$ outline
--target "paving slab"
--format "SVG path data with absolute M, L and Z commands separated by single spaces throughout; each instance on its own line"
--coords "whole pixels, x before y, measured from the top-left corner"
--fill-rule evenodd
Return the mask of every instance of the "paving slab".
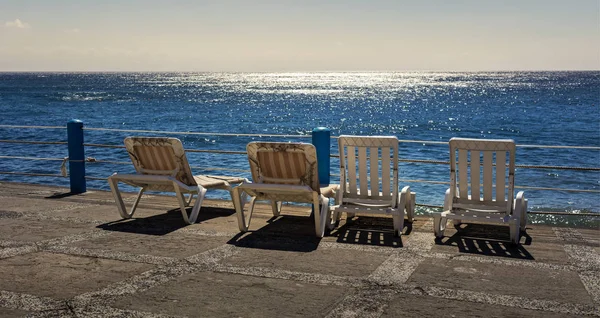
M 573 272 L 540 268 L 522 267 L 446 259 L 425 259 L 411 275 L 408 283 L 420 286 L 431 286 L 488 293 L 494 295 L 504 295 L 517 296 L 526 298 L 583 304 L 592 304 L 593 300 L 587 292 L 578 275 Z
M 347 276 L 352 277 L 366 277 L 385 261 L 389 256 L 390 253 L 379 253 L 363 251 L 360 257 L 356 257 L 356 251 L 345 249 L 317 249 L 308 252 L 300 251 L 302 247 L 289 246 L 289 250 L 283 250 L 281 247 L 288 244 L 278 244 L 275 237 L 272 242 L 258 243 L 251 248 L 239 248 L 236 254 L 224 260 L 224 264 L 241 267 L 252 267 L 271 268 L 308 273 L 314 273 Z M 277 244 L 280 248 L 274 250 L 271 246 Z
M 37 213 L 43 213 L 61 209 L 66 210 L 74 208 L 81 208 L 83 204 L 75 202 L 62 201 L 39 198 L 24 197 L 12 196 L 10 197 L 5 194 L 0 194 L 0 199 L 2 203 L 0 210 L 7 211 Z
M 351 289 L 334 286 L 326 286 L 286 280 L 209 272 L 200 272 L 192 275 L 181 277 L 176 280 L 134 295 L 121 298 L 111 305 L 115 307 L 163 314 L 196 317 L 324 317 Z
M 438 253 L 445 253 L 455 255 L 476 255 L 493 257 L 497 258 L 518 259 L 527 260 L 560 265 L 570 265 L 569 258 L 562 245 L 554 243 L 541 244 L 537 244 L 514 246 L 508 242 L 472 239 L 473 238 L 456 238 L 458 239 L 445 240 L 432 246 L 431 252 Z
M 109 235 L 73 243 L 68 245 L 88 249 L 114 251 L 139 255 L 141 254 L 165 257 L 183 258 L 207 251 L 211 249 L 216 248 L 227 243 L 228 238 L 221 236 L 208 236 L 182 232 L 178 231 L 163 235 L 152 235 L 135 233 L 119 232 L 115 231 Z
M 21 318 L 26 316 L 26 315 L 32 313 L 23 310 L 9 309 L 0 307 L 0 317 L 7 318 L 17 318 L 17 317 Z
M 35 242 L 62 237 L 66 235 L 80 233 L 93 230 L 89 225 L 64 221 L 44 220 L 39 220 L 21 217 L 19 218 L 0 218 L 0 239 L 5 240 L 10 240 L 28 242 Z
M 57 299 L 65 299 L 104 287 L 111 283 L 123 280 L 141 272 L 151 269 L 152 265 L 89 257 L 83 257 L 43 252 L 37 252 L 0 260 L 0 290 L 50 297 Z
M 175 197 L 153 194 L 145 195 L 133 219 L 121 220 L 109 191 L 92 191 L 72 196 L 65 188 L 22 184 L 0 183 L 0 316 L 16 316 L 163 317 L 160 315 L 224 317 L 348 317 L 482 316 L 489 317 L 568 317 L 580 315 L 600 316 L 600 228 L 563 227 L 529 224 L 518 247 L 508 244 L 508 227 L 466 224 L 457 229 L 450 225 L 443 240 L 434 240 L 432 218 L 420 216 L 411 224 L 406 223 L 401 238 L 393 238 L 392 219 L 384 217 L 341 218 L 340 227 L 324 238 L 316 238 L 309 206 L 285 205 L 281 217 L 273 217 L 269 204 L 258 202 L 249 232 L 240 234 L 231 201 L 205 200 L 197 224 L 184 224 Z M 125 193 L 126 203 L 134 202 L 135 193 Z
M 506 306 L 498 306 L 470 301 L 446 299 L 438 297 L 403 294 L 399 294 L 394 296 L 387 305 L 381 318 L 412 317 L 430 317 L 434 316 L 441 317 L 478 317 L 482 318 L 509 317 L 528 317 L 551 318 L 569 318 L 580 317 L 579 315 L 518 308 Z

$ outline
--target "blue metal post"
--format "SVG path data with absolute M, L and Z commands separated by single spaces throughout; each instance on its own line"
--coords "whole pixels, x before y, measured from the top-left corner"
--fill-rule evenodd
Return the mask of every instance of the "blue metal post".
M 67 124 L 68 145 L 70 180 L 70 187 L 71 193 L 82 193 L 86 192 L 85 169 L 85 159 L 84 155 L 83 122 L 76 119 L 72 119 Z
M 318 172 L 319 182 L 322 184 L 329 184 L 330 180 L 330 139 L 331 133 L 329 128 L 323 127 L 318 127 L 313 129 L 312 134 L 312 144 L 316 147 L 317 158 Z

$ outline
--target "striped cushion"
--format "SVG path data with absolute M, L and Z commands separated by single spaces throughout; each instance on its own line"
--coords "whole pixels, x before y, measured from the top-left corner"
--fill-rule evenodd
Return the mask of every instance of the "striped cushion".
M 177 165 L 172 147 L 158 146 L 134 146 L 134 153 L 136 154 L 142 169 L 149 173 L 152 171 L 159 174 L 169 174 L 173 172 L 178 168 Z
M 260 173 L 264 183 L 297 184 L 302 184 L 306 179 L 306 158 L 303 152 L 288 152 L 278 151 L 274 152 L 270 151 L 258 151 L 257 157 L 261 171 Z

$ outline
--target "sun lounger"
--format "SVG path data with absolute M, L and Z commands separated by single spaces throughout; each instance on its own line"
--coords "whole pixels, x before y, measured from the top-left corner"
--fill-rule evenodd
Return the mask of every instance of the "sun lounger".
M 247 151 L 253 182 L 244 182 L 233 189 L 233 197 L 240 231 L 244 232 L 248 231 L 256 200 L 265 200 L 270 201 L 274 217 L 280 215 L 282 202 L 297 202 L 312 203 L 314 212 L 315 232 L 317 237 L 324 237 L 327 220 L 331 218 L 328 210 L 329 198 L 334 195 L 337 185 L 319 185 L 316 151 L 314 145 L 302 143 L 252 142 L 247 145 Z M 250 205 L 248 213 L 244 213 L 245 199 L 246 195 L 250 197 Z
M 131 218 L 135 211 L 142 196 L 145 191 L 175 192 L 184 221 L 189 224 L 195 223 L 197 219 L 205 193 L 209 189 L 223 189 L 231 192 L 231 183 L 241 183 L 245 178 L 202 175 L 193 176 L 183 146 L 180 140 L 175 138 L 147 137 L 127 137 L 124 142 L 137 174 L 114 174 L 107 179 L 109 183 L 120 214 L 124 218 Z M 118 186 L 119 181 L 140 189 L 129 213 L 127 211 Z M 190 205 L 194 195 L 198 195 L 189 217 L 185 208 Z M 187 200 L 184 194 L 189 194 Z

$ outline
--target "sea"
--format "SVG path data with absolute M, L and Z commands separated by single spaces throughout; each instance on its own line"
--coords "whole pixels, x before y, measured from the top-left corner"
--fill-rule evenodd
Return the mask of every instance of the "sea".
M 524 167 L 517 168 L 515 181 L 518 191 L 524 191 L 531 211 L 566 211 L 574 214 L 600 212 L 600 71 L 563 71 L 559 72 L 363 72 L 259 73 L 0 73 L 0 181 L 33 183 L 69 187 L 68 178 L 58 177 L 62 158 L 69 156 L 65 144 L 18 143 L 14 141 L 63 142 L 67 140 L 65 127 L 69 120 L 78 119 L 84 123 L 85 144 L 120 146 L 126 136 L 169 136 L 181 139 L 186 149 L 221 151 L 216 153 L 187 153 L 193 172 L 249 177 L 247 157 L 242 154 L 247 143 L 255 140 L 274 141 L 311 142 L 311 131 L 317 127 L 329 128 L 333 137 L 343 135 L 396 135 L 400 140 L 400 164 L 401 186 L 409 185 L 417 194 L 417 204 L 442 205 L 449 178 L 449 165 L 410 161 L 415 160 L 448 161 L 448 140 L 453 137 L 497 139 L 514 139 L 517 145 L 516 165 L 577 167 L 573 170 Z M 87 189 L 109 190 L 105 178 L 115 172 L 130 173 L 133 169 L 124 149 L 99 146 L 87 146 L 84 154 L 97 160 L 86 164 Z M 339 179 L 339 167 L 335 157 L 331 159 L 331 183 Z M 537 217 L 539 222 L 573 222 L 551 215 Z M 208 197 L 228 199 L 228 194 L 223 191 L 209 191 Z M 331 138 L 331 154 L 337 154 L 336 138 Z M 419 207 L 419 213 L 429 213 L 433 207 Z M 53 175 L 41 176 L 14 174 L 10 172 Z

